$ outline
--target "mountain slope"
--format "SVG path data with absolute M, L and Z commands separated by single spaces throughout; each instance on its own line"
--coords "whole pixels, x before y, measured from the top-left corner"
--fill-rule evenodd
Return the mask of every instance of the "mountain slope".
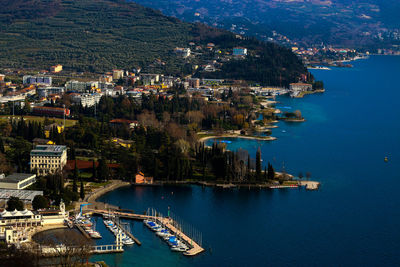
M 248 77 L 261 77 L 260 81 L 275 84 L 281 83 L 286 84 L 297 79 L 299 75 L 308 72 L 296 56 L 284 48 L 250 39 L 242 40 L 234 38 L 234 34 L 200 24 L 184 23 L 175 18 L 164 16 L 160 12 L 121 0 L 5 0 L 0 11 L 0 67 L 48 68 L 51 64 L 63 64 L 67 70 L 101 72 L 116 68 L 130 69 L 134 67 L 142 67 L 146 71 L 162 71 L 167 74 L 182 74 L 182 65 L 187 64 L 186 60 L 178 57 L 172 52 L 175 47 L 187 47 L 190 40 L 203 45 L 209 42 L 215 42 L 217 47 L 221 46 L 231 51 L 233 47 L 242 44 L 254 48 L 254 52 L 263 55 L 261 64 L 271 73 L 252 75 Z M 199 65 L 203 62 L 194 62 Z M 237 78 L 247 78 L 242 76 Z
M 396 0 L 356 0 L 352 1 L 344 0 L 222 0 L 209 0 L 205 1 L 191 0 L 135 0 L 136 2 L 159 9 L 166 14 L 190 21 L 198 21 L 226 28 L 231 28 L 250 35 L 271 36 L 271 29 L 307 45 L 323 42 L 334 45 L 356 47 L 391 44 L 399 43 L 400 23 L 398 16 L 400 9 L 400 1 Z

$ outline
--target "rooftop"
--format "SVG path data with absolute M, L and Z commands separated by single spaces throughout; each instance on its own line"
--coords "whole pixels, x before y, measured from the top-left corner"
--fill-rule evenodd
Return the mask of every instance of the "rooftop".
M 0 179 L 0 182 L 3 183 L 17 183 L 29 178 L 30 178 L 37 175 L 33 174 L 19 173 L 15 173 L 8 176 L 3 179 Z
M 0 189 L 0 200 L 7 200 L 11 197 L 18 197 L 20 200 L 25 201 L 32 201 L 36 195 L 43 195 L 43 191 L 22 190 L 11 189 Z
M 66 146 L 54 145 L 38 145 L 31 151 L 30 155 L 33 156 L 47 155 L 48 156 L 58 156 L 62 155 L 63 152 L 66 151 L 67 147 Z

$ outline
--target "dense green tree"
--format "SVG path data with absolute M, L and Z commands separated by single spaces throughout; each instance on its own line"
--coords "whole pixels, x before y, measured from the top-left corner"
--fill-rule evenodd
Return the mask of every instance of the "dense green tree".
M 97 171 L 95 161 L 93 158 L 92 165 L 92 173 L 91 180 L 94 181 L 95 181 L 95 180 L 97 177 Z
M 273 180 L 275 177 L 275 172 L 273 167 L 268 161 L 268 180 Z
M 5 153 L 5 150 L 2 138 L 0 136 L 0 153 Z
M 49 207 L 49 202 L 47 198 L 41 195 L 36 195 L 38 196 L 35 196 L 32 202 L 32 206 L 34 210 L 43 209 L 45 209 Z
M 259 183 L 262 179 L 261 168 L 262 168 L 261 163 L 261 151 L 259 147 L 256 153 L 256 178 Z
M 83 200 L 85 197 L 84 185 L 82 180 L 81 178 L 80 185 L 80 198 Z
M 20 211 L 24 210 L 24 205 L 23 201 L 22 201 L 17 197 L 10 197 L 10 198 L 7 202 L 7 210 L 10 211 L 18 210 Z
M 75 159 L 75 163 L 73 175 L 73 180 L 72 191 L 75 193 L 79 192 L 78 191 L 77 180 L 78 182 L 79 173 L 76 160 Z
M 264 181 L 267 181 L 268 179 L 268 175 L 267 168 L 265 165 L 264 172 Z
M 99 162 L 98 167 L 97 173 L 99 180 L 105 181 L 103 180 L 108 180 L 110 175 L 109 169 L 107 165 L 106 161 L 103 157 L 101 158 L 100 158 L 98 162 Z

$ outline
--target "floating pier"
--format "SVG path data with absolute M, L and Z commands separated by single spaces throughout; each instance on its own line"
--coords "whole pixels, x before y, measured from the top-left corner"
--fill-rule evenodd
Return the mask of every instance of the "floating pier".
M 114 223 L 127 235 L 132 239 L 134 240 L 137 245 L 141 246 L 141 242 L 130 232 L 125 229 L 125 228 L 120 225 L 120 223 L 115 220 Z

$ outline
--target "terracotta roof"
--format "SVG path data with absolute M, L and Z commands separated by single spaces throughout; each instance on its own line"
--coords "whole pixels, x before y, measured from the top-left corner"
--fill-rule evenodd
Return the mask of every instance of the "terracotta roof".
M 92 169 L 93 165 L 93 161 L 75 160 L 68 160 L 66 165 L 65 168 L 66 170 L 70 171 L 75 169 L 75 161 L 76 161 L 77 168 L 80 170 L 88 169 Z M 121 165 L 117 163 L 109 163 L 106 165 L 110 168 L 117 168 Z M 96 168 L 98 167 L 98 163 L 96 160 L 95 164 Z

